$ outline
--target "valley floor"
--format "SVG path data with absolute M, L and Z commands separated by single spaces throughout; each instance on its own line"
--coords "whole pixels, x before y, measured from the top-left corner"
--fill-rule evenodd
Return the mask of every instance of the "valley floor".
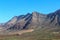
M 4 36 L 0 36 L 0 40 L 60 40 L 60 32 L 55 32 L 49 31 L 48 33 L 45 29 L 43 30 L 39 30 L 41 29 L 38 30 L 34 30 L 36 31 L 30 30 L 29 30 L 22 32 L 25 34 L 19 35 L 11 35 L 9 36 L 10 35 Z M 48 30 L 50 30 L 49 28 Z M 29 31 L 30 31 L 30 32 L 29 33 Z M 32 33 L 32 31 L 33 31 L 33 32 Z M 26 32 L 28 33 L 25 33 Z

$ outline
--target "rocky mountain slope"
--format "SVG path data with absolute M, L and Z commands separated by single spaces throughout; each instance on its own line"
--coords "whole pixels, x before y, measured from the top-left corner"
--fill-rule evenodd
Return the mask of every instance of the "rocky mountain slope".
M 13 31 L 18 31 L 31 29 L 42 28 L 59 28 L 60 26 L 60 10 L 58 10 L 54 12 L 49 14 L 44 14 L 36 12 L 28 13 L 25 15 L 15 16 L 10 20 L 3 25 L 0 25 L 1 30 L 0 28 L 0 30 L 1 32 L 10 31 L 8 32 Z

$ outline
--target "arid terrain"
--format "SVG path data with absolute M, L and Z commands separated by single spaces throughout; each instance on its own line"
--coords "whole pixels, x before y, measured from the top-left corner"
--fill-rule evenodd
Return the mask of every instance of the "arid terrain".
M 60 9 L 56 11 L 48 14 L 44 14 L 37 12 L 28 13 L 25 15 L 14 16 L 12 19 L 7 22 L 2 24 L 1 22 L 0 27 L 0 40 L 60 40 Z

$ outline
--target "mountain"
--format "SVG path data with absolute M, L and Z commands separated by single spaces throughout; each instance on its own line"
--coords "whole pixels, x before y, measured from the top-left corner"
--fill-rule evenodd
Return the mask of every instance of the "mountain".
M 6 27 L 7 30 L 18 30 L 29 29 L 33 29 L 41 25 L 45 19 L 45 15 L 43 14 L 41 14 L 37 12 L 32 12 L 32 14 L 29 13 L 25 15 L 17 16 L 14 17 L 5 24 L 4 27 Z
M 27 13 L 26 15 L 15 16 L 10 20 L 3 25 L 1 23 L 0 27 L 1 29 L 2 27 L 1 32 L 12 32 L 10 31 L 14 32 L 15 30 L 15 32 L 23 30 L 34 29 L 41 28 L 39 29 L 44 28 L 51 28 L 49 29 L 54 28 L 59 28 L 60 24 L 60 9 L 52 13 L 47 14 L 43 14 L 38 12 Z
M 55 13 L 51 13 L 47 16 L 48 18 L 49 20 L 50 18 L 50 23 L 53 23 L 53 25 L 58 26 L 56 25 L 60 26 L 60 9 L 54 12 Z

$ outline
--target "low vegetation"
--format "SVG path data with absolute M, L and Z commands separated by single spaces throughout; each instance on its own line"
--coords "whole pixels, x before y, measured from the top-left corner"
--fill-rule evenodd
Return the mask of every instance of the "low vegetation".
M 12 35 L 8 36 L 10 35 L 4 36 L 0 36 L 0 40 L 60 40 L 60 32 L 53 32 L 51 29 L 51 32 L 50 29 L 47 29 L 47 30 L 45 29 L 41 30 L 43 29 L 38 29 L 30 33 L 29 31 L 29 33 L 25 33 L 21 35 Z M 50 31 L 46 31 L 48 30 L 49 30 Z

